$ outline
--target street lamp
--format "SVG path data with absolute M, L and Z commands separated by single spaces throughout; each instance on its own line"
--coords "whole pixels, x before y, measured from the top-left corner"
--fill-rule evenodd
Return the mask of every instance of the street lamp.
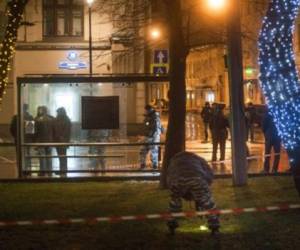
M 160 38 L 161 34 L 160 30 L 156 28 L 153 28 L 150 32 L 151 38 L 156 40 L 156 39 Z
M 91 18 L 91 8 L 94 1 L 95 0 L 87 0 L 88 7 L 89 7 L 88 11 L 89 19 L 89 72 L 91 76 L 93 73 L 92 56 L 92 35 Z
M 210 9 L 219 10 L 223 9 L 225 7 L 227 0 L 207 0 L 207 4 Z

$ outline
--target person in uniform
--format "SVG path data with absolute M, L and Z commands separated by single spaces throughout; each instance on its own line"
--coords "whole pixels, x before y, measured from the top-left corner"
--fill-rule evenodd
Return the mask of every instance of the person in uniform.
M 183 151 L 173 156 L 168 167 L 167 176 L 167 181 L 168 187 L 171 193 L 171 199 L 169 203 L 169 209 L 171 213 L 177 213 L 182 211 L 182 199 L 195 202 L 195 207 L 197 211 L 216 209 L 216 206 L 211 195 L 210 186 L 213 180 L 213 173 L 207 162 L 202 158 L 193 153 Z M 207 216 L 208 224 L 212 234 L 215 235 L 219 233 L 220 224 L 218 215 L 211 214 Z M 168 221 L 167 224 L 171 233 L 174 234 L 175 230 L 178 226 L 178 222 L 174 217 Z
M 159 143 L 160 141 L 160 136 L 162 132 L 163 134 L 163 129 L 160 118 L 159 113 L 150 105 L 146 105 L 145 108 L 146 112 L 145 116 L 144 123 L 146 130 L 145 141 L 143 141 L 147 144 L 155 143 Z M 143 146 L 140 152 L 140 168 L 143 169 L 146 167 L 146 159 L 149 152 L 150 152 L 150 155 L 153 169 L 157 169 L 158 167 L 159 155 L 159 146 L 157 145 L 147 145 Z

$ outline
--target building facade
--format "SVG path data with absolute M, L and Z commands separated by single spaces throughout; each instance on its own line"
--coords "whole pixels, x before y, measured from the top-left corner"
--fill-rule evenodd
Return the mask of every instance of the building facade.
M 229 94 L 228 79 L 227 60 L 226 43 L 221 44 L 210 42 L 212 45 L 192 49 L 187 59 L 187 107 L 193 109 L 198 109 L 204 105 L 204 101 L 225 103 L 228 108 L 229 104 Z M 255 104 L 262 104 L 264 101 L 258 81 L 259 70 L 257 61 L 258 55 L 258 48 L 257 43 L 260 29 L 263 17 L 267 8 L 268 1 L 243 0 L 241 3 L 241 22 L 242 36 L 243 62 L 244 92 L 244 99 L 245 103 L 251 102 Z M 226 24 L 223 28 L 226 29 Z M 296 33 L 296 40 L 298 36 Z
M 10 82 L 3 100 L 0 112 L 0 124 L 9 124 L 11 117 L 16 111 L 16 77 L 28 74 L 89 74 L 89 27 L 88 4 L 83 0 L 30 0 L 24 14 L 24 20 L 31 25 L 21 26 L 19 30 L 17 47 L 13 62 L 13 69 L 10 73 Z M 112 4 L 118 1 L 95 1 L 92 8 L 92 18 L 91 22 L 93 46 L 93 74 L 152 73 L 151 69 L 155 50 L 167 50 L 167 42 L 160 44 L 147 44 L 147 34 L 148 20 L 156 18 L 155 12 L 159 12 L 160 8 L 157 0 L 151 11 L 150 1 L 140 0 L 130 0 L 120 4 Z M 226 64 L 226 50 L 224 44 L 216 43 L 216 44 L 193 46 L 187 59 L 186 81 L 187 85 L 187 110 L 199 110 L 203 105 L 205 101 L 229 103 L 228 76 Z M 242 29 L 245 102 L 251 102 L 259 104 L 264 102 L 258 83 L 257 40 L 262 20 L 268 1 L 242 0 Z M 105 85 L 99 93 L 94 89 L 94 94 L 107 94 L 122 93 L 124 122 L 129 123 L 140 123 L 143 119 L 144 105 L 148 102 L 155 104 L 160 100 L 167 100 L 168 84 L 141 84 L 131 85 L 125 83 L 121 86 L 111 86 Z M 35 115 L 37 106 L 42 104 L 52 107 L 52 112 L 56 109 L 56 104 L 43 102 L 50 93 L 47 93 L 45 86 L 41 87 L 42 96 L 38 94 L 31 101 L 30 112 Z M 295 37 L 295 48 L 297 65 L 300 65 L 299 25 L 297 23 Z M 58 89 L 50 101 L 60 103 L 62 91 Z M 5 13 L 5 1 L 0 2 L 0 12 Z M 77 97 L 69 96 L 67 102 L 72 103 Z M 1 18 L 2 30 L 5 25 L 5 19 Z M 192 22 L 194 29 L 199 25 Z M 77 113 L 73 109 L 70 113 Z M 195 29 L 194 35 L 198 34 Z M 129 106 L 124 104 L 129 102 Z M 197 20 L 196 16 L 192 19 Z
M 225 51 L 223 45 L 213 45 L 191 50 L 187 59 L 187 70 L 186 74 L 187 94 L 187 110 L 199 110 L 203 107 L 205 102 L 219 102 L 228 103 L 228 84 L 225 61 Z
M 9 84 L 1 106 L 0 115 L 0 122 L 6 131 L 11 118 L 17 109 L 16 81 L 17 77 L 29 75 L 89 74 L 89 7 L 85 0 L 29 0 L 25 10 L 23 19 L 28 25 L 19 27 L 16 49 L 9 78 Z M 127 1 L 121 6 L 114 1 L 94 1 L 91 11 L 92 49 L 92 70 L 95 75 L 130 73 L 144 73 L 144 45 L 143 40 L 144 32 L 139 20 L 144 20 L 145 11 L 138 9 L 142 1 L 138 0 Z M 48 107 L 51 114 L 55 116 L 55 111 L 58 106 L 63 104 L 71 115 L 71 119 L 76 121 L 80 118 L 77 114 L 81 103 L 76 104 L 82 94 L 87 93 L 98 96 L 113 95 L 120 95 L 121 123 L 132 124 L 142 122 L 146 98 L 145 83 L 130 85 L 126 83 L 122 84 L 98 84 L 98 88 L 86 89 L 81 93 L 70 83 L 73 88 L 60 87 L 54 88 L 45 84 L 28 87 L 23 92 L 23 103 L 28 103 L 30 113 L 35 117 L 37 107 L 43 105 Z M 1 11 L 5 9 L 5 5 L 1 0 Z

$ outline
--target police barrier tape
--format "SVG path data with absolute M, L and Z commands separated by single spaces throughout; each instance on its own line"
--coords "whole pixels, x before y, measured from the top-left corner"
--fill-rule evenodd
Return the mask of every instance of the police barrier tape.
M 264 207 L 242 208 L 238 208 L 218 210 L 197 211 L 193 211 L 174 213 L 149 214 L 145 215 L 114 216 L 106 217 L 82 218 L 65 219 L 45 220 L 34 220 L 12 221 L 0 221 L 0 227 L 17 226 L 22 226 L 45 225 L 55 225 L 82 224 L 94 224 L 102 222 L 106 222 L 113 223 L 125 221 L 140 221 L 156 219 L 162 219 L 166 220 L 172 218 L 189 218 L 193 217 L 209 215 L 213 214 L 215 215 L 234 214 L 236 215 L 244 213 L 266 212 L 277 211 L 285 211 L 295 209 L 300 209 L 300 204 L 285 204 L 287 205 L 271 206 Z

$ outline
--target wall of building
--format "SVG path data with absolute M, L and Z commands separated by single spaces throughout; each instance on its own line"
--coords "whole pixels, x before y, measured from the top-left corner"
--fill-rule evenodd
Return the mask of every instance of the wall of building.
M 188 56 L 187 61 L 186 81 L 187 87 L 187 109 L 194 109 L 198 110 L 204 105 L 205 101 L 216 102 L 224 102 L 228 105 L 228 90 L 227 81 L 225 75 L 225 66 L 224 55 L 225 53 L 223 45 L 213 45 L 200 48 L 196 48 L 191 51 Z
M 82 40 L 74 39 L 68 39 L 64 41 L 58 40 L 51 41 L 43 38 L 42 11 L 42 0 L 30 0 L 26 8 L 24 15 L 24 20 L 35 25 L 31 26 L 21 26 L 18 33 L 18 41 L 15 56 L 13 62 L 13 70 L 10 77 L 10 85 L 7 89 L 7 93 L 4 97 L 0 112 L 0 124 L 8 124 L 12 116 L 16 111 L 16 78 L 28 74 L 85 74 L 89 73 L 89 63 L 88 40 L 89 31 L 88 26 L 88 8 L 86 4 L 84 7 L 84 35 Z M 110 39 L 112 32 L 112 25 L 108 15 L 99 11 L 98 7 L 94 7 L 92 12 L 93 56 L 93 73 L 98 74 L 104 74 L 111 73 L 112 63 Z M 77 61 L 84 62 L 88 66 L 84 69 L 69 70 L 60 68 L 58 64 L 65 61 L 70 62 L 68 58 L 69 52 L 75 52 L 78 56 Z
M 88 64 L 88 10 L 86 5 L 84 9 L 84 35 L 82 40 L 52 41 L 43 38 L 42 11 L 42 0 L 30 0 L 24 15 L 26 21 L 35 24 L 31 26 L 22 26 L 19 30 L 17 49 L 13 63 L 14 69 L 10 78 L 11 85 L 17 77 L 26 74 L 62 74 L 66 73 L 85 74 L 89 72 L 88 68 L 75 70 L 64 70 L 59 68 L 59 63 L 67 60 L 68 54 L 72 51 L 78 53 L 78 60 Z M 100 11 L 100 5 L 95 7 L 92 12 L 93 48 L 93 72 L 98 74 L 115 73 L 145 73 L 145 66 L 148 62 L 145 57 L 145 45 L 132 42 L 124 43 L 115 43 L 111 38 L 116 34 L 120 35 L 117 39 L 124 39 L 118 29 L 125 27 L 122 21 L 112 22 L 110 14 L 106 14 Z M 227 71 L 225 67 L 224 58 L 225 51 L 223 45 L 211 45 L 193 49 L 187 59 L 187 77 L 186 75 L 188 109 L 199 109 L 203 103 L 214 95 L 214 101 L 229 103 Z M 263 15 L 269 1 L 242 0 L 243 58 L 245 85 L 245 101 L 252 101 L 259 104 L 263 101 L 257 80 L 259 71 L 257 61 L 258 54 L 257 41 Z M 146 84 L 123 87 L 124 97 L 130 104 L 125 112 L 127 116 L 127 120 L 132 123 L 141 122 L 143 118 L 144 106 L 147 100 L 152 101 L 149 95 L 151 88 Z M 16 110 L 15 86 L 9 85 L 0 112 L 0 124 L 9 123 L 12 115 Z M 136 36 L 144 36 L 146 31 L 141 29 L 143 20 L 142 15 L 130 25 L 129 31 L 138 31 Z M 300 65 L 299 21 L 296 26 L 295 47 L 297 65 Z M 251 86 L 250 90 L 255 92 L 250 100 L 248 97 L 247 86 Z M 134 9 L 129 5 L 128 9 L 122 9 L 121 16 Z M 163 98 L 166 98 L 167 89 L 163 86 Z M 247 68 L 253 69 L 251 74 L 245 73 Z M 136 2 L 140 4 L 141 0 L 132 0 L 132 3 Z M 4 8 L 1 0 L 0 10 Z
M 62 38 L 56 39 L 43 37 L 43 15 L 42 0 L 29 0 L 24 15 L 24 21 L 34 24 L 31 26 L 21 26 L 18 33 L 18 39 L 15 56 L 12 64 L 13 70 L 10 75 L 10 85 L 7 89 L 0 112 L 0 136 L 8 132 L 8 125 L 17 108 L 16 85 L 16 78 L 28 74 L 89 74 L 89 46 L 88 42 L 89 36 L 88 7 L 85 3 L 84 10 L 84 34 L 82 39 L 74 38 Z M 103 8 L 100 2 L 95 1 L 92 10 L 92 29 L 93 51 L 93 74 L 144 73 L 145 68 L 143 44 L 136 40 L 136 45 L 129 40 L 124 42 L 122 35 L 124 35 L 120 30 L 127 26 L 129 33 L 125 33 L 125 37 L 132 31 L 137 31 L 134 39 L 140 39 L 144 34 L 142 29 L 144 20 L 142 12 L 132 22 L 127 24 L 122 19 L 122 15 L 131 16 L 134 4 L 141 6 L 141 0 L 132 0 L 125 9 L 121 8 L 120 19 L 118 22 L 112 20 L 113 15 L 109 12 L 110 8 Z M 143 122 L 144 107 L 146 102 L 146 83 L 141 83 L 128 85 L 123 84 L 112 87 L 110 93 L 116 95 L 120 96 L 120 122 L 132 124 Z M 60 68 L 59 63 L 64 62 L 73 63 L 68 59 L 69 53 L 76 53 L 77 57 L 76 62 L 83 62 L 88 66 L 83 69 L 75 69 L 69 70 Z M 44 104 L 38 97 L 36 101 L 31 101 L 30 111 L 35 115 L 36 111 L 36 106 Z M 47 89 L 42 86 L 40 95 L 51 93 Z M 115 43 L 112 37 L 116 38 L 121 40 L 119 44 Z M 2 134 L 1 129 L 1 123 L 4 128 Z M 101 93 L 93 93 L 101 96 Z M 51 105 L 48 101 L 46 105 Z

